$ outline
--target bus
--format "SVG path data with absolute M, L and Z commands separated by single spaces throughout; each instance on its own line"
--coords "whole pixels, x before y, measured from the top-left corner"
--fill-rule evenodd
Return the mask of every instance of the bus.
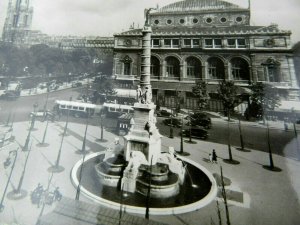
M 83 102 L 70 101 L 60 100 L 56 100 L 55 102 L 54 111 L 55 111 L 59 114 L 67 114 L 71 115 L 75 117 L 88 117 L 92 116 L 96 114 L 100 114 L 102 109 L 102 106 L 94 104 Z
M 125 105 L 113 103 L 107 103 L 107 102 L 103 104 L 103 108 L 104 112 L 108 118 L 109 117 L 116 118 L 123 114 L 124 114 L 128 113 L 133 114 L 134 112 L 133 106 L 129 105 Z

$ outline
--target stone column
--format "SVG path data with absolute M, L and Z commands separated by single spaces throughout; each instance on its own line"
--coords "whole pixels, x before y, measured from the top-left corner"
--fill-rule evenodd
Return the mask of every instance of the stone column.
M 206 74 L 206 66 L 204 65 L 201 65 L 202 74 L 201 75 L 201 79 L 205 81 L 207 79 Z M 203 63 L 205 64 L 205 62 Z
M 185 79 L 183 79 L 184 77 L 184 66 L 181 62 L 180 67 L 180 73 L 179 80 L 181 81 Z
M 258 79 L 257 74 L 257 68 L 255 64 L 255 54 L 251 54 L 250 56 L 251 70 L 250 78 L 252 82 L 257 82 Z
M 229 80 L 229 75 L 228 68 L 228 64 L 224 65 L 224 76 L 225 80 Z
M 287 55 L 286 58 L 287 56 L 288 70 L 289 70 L 290 80 L 291 86 L 295 88 L 299 88 L 297 82 L 296 74 L 295 70 L 294 63 L 292 56 L 293 55 Z

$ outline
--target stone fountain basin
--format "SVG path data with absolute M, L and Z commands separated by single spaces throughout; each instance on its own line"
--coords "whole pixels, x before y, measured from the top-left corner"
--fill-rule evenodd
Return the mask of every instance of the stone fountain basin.
M 217 184 L 212 174 L 203 166 L 189 159 L 179 156 L 178 157 L 186 163 L 190 176 L 186 176 L 186 182 L 181 188 L 180 193 L 175 197 L 161 199 L 153 198 L 150 199 L 150 214 L 155 215 L 162 215 L 179 214 L 194 211 L 206 206 L 214 200 L 217 194 Z M 122 193 L 119 188 L 113 188 L 109 186 L 100 186 L 96 175 L 95 174 L 95 164 L 98 164 L 104 157 L 104 152 L 94 153 L 86 156 L 85 159 L 81 182 L 81 193 L 93 201 L 110 208 L 118 210 L 121 208 L 126 212 L 133 213 L 145 214 L 145 209 L 146 197 L 138 193 Z M 79 160 L 74 166 L 71 172 L 71 177 L 73 185 L 77 188 L 79 180 L 78 178 L 80 169 L 83 161 Z

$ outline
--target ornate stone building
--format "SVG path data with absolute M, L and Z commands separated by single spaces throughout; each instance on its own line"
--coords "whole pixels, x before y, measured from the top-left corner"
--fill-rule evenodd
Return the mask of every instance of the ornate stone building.
M 24 42 L 26 37 L 30 32 L 32 23 L 33 9 L 32 5 L 31 4 L 31 0 L 9 0 L 5 22 L 2 35 L 2 40 L 5 42 L 10 42 L 19 43 L 17 44 Z
M 287 100 L 299 100 L 299 89 L 296 78 L 290 40 L 291 32 L 279 29 L 277 25 L 263 26 L 251 26 L 250 21 L 250 8 L 242 8 L 234 4 L 219 0 L 185 0 L 170 4 L 161 8 L 151 11 L 149 21 L 152 27 L 151 66 L 151 80 L 154 101 L 159 101 L 164 106 L 174 107 L 178 98 L 186 108 L 196 108 L 196 101 L 191 91 L 197 79 L 208 81 L 210 95 L 216 94 L 217 84 L 222 80 L 233 80 L 242 92 L 247 90 L 250 82 L 267 82 L 278 88 L 281 98 Z M 142 29 L 132 29 L 115 35 L 114 52 L 114 63 L 113 74 L 121 88 L 134 89 L 140 73 L 141 64 L 140 57 L 142 45 Z
M 2 36 L 2 41 L 6 43 L 10 43 L 22 47 L 29 47 L 33 45 L 40 44 L 45 44 L 51 47 L 61 48 L 67 50 L 72 50 L 78 48 L 97 48 L 102 49 L 104 54 L 111 54 L 112 52 L 114 40 L 113 37 L 103 37 L 87 36 L 83 37 L 79 36 L 60 36 L 48 35 L 38 30 L 32 30 L 32 22 L 34 9 L 33 8 L 32 0 L 9 0 L 7 8 L 7 13 L 3 29 Z

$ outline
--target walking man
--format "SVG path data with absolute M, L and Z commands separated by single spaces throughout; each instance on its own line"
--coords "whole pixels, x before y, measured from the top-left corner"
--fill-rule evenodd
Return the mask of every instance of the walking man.
M 213 149 L 212 156 L 212 161 L 213 163 L 217 163 L 217 155 L 215 151 L 215 149 Z

